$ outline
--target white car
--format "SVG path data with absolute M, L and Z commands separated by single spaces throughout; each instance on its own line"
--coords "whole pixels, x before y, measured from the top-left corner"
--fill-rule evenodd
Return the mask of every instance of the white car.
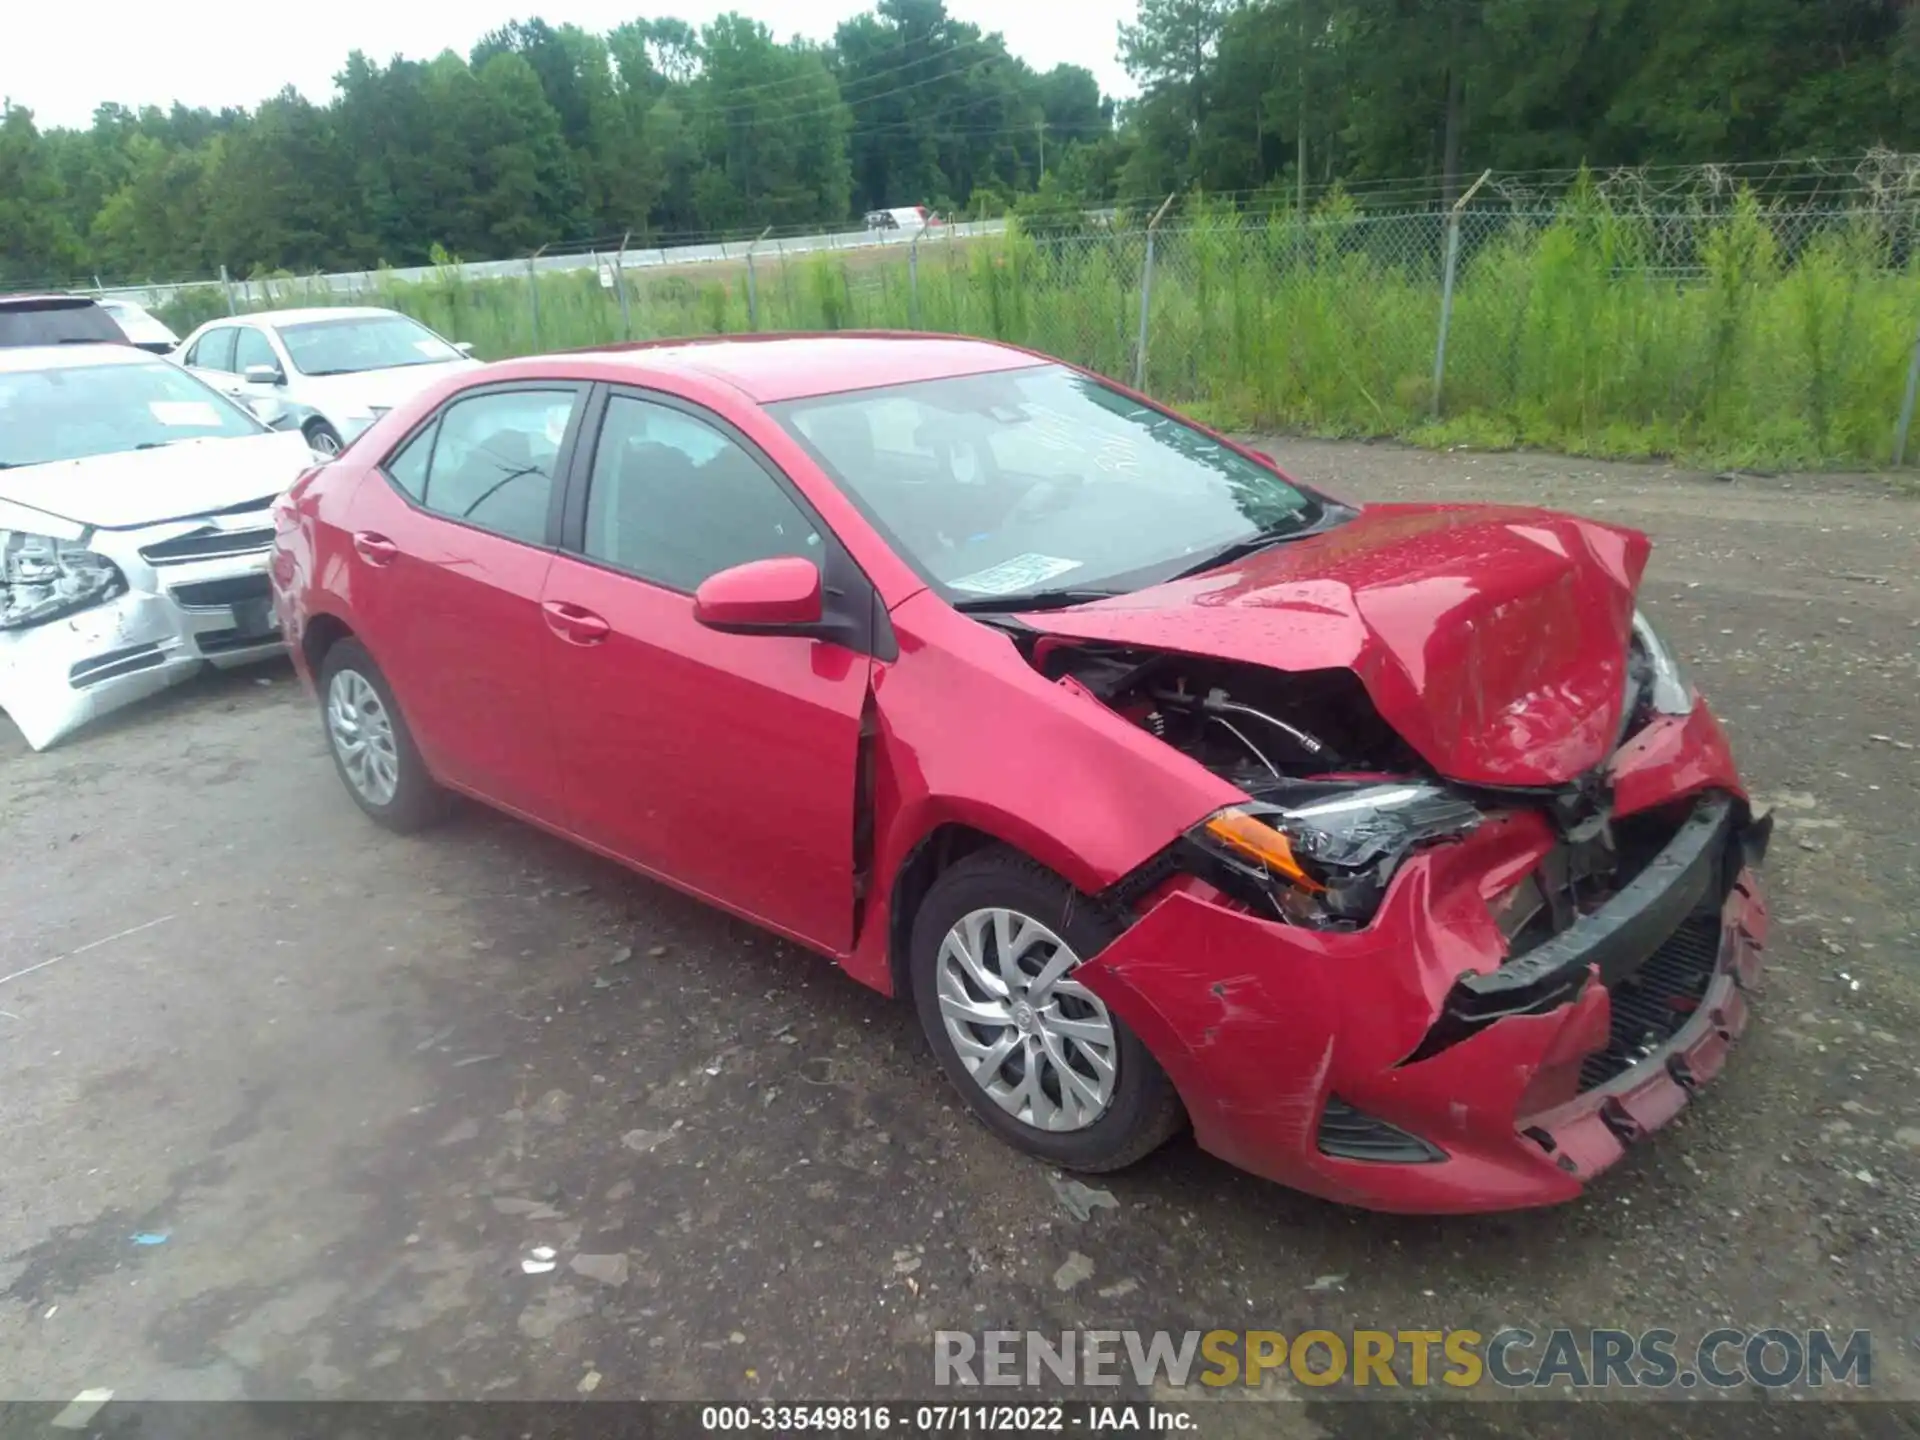
M 190 334 L 175 357 L 200 377 L 246 404 L 264 419 L 277 423 L 289 411 L 315 450 L 334 455 L 383 414 L 455 370 L 475 367 L 470 345 L 451 343 L 411 318 L 391 310 L 366 307 L 327 307 L 266 312 L 208 322 Z
M 275 655 L 283 649 L 271 605 L 268 566 L 274 534 L 270 505 L 320 459 L 298 432 L 277 432 L 167 359 L 118 343 L 0 348 L 0 706 L 37 751 L 85 723 L 189 677 L 208 663 L 226 668 Z
M 128 300 L 102 296 L 97 302 L 108 314 L 133 345 L 155 354 L 169 354 L 179 346 L 179 336 L 141 305 Z

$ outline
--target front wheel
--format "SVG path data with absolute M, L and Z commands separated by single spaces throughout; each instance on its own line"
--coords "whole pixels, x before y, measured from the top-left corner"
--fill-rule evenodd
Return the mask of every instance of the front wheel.
M 915 1002 L 925 1032 L 949 1078 L 976 1116 L 1010 1144 L 1062 1167 L 1087 1171 L 1117 1170 L 1149 1154 L 1179 1129 L 1184 1115 L 1171 1083 L 1146 1048 L 1099 998 L 1072 977 L 1080 962 L 1111 943 L 1122 927 L 1096 910 L 1066 882 L 1011 850 L 996 848 L 969 856 L 940 874 L 914 920 L 909 959 Z
M 403 833 L 417 830 L 442 817 L 447 797 L 428 772 L 386 680 L 358 640 L 343 639 L 328 650 L 321 671 L 319 687 L 328 742 L 336 767 L 352 798 L 372 818 L 388 828 Z
M 303 431 L 309 445 L 316 452 L 330 458 L 339 455 L 344 448 L 344 441 L 337 429 L 325 420 L 317 419 L 308 422 Z

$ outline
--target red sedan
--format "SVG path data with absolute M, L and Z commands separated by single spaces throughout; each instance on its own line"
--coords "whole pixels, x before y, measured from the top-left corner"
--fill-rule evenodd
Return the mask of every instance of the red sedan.
M 1421 505 L 1349 506 L 1290 479 L 1270 461 L 1099 378 L 1006 345 L 926 336 L 832 335 L 643 345 L 501 363 L 451 378 L 383 419 L 279 502 L 274 578 L 279 616 L 350 794 L 378 822 L 412 830 L 458 791 L 553 831 L 828 955 L 860 982 L 912 1000 L 940 1064 L 981 1121 L 1016 1146 L 1064 1167 L 1103 1171 L 1140 1159 L 1181 1127 L 1235 1165 L 1321 1196 L 1387 1211 L 1481 1211 L 1566 1201 L 1713 1077 L 1745 1022 L 1767 924 L 1754 870 L 1766 846 L 1720 729 L 1634 603 L 1649 544 L 1640 534 L 1543 510 Z

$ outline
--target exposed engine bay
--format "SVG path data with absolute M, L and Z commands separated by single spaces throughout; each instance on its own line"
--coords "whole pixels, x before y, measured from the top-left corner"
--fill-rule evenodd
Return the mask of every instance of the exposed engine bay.
M 1507 791 L 1462 785 L 1439 776 L 1379 715 L 1357 676 L 1345 670 L 1287 673 L 1199 657 L 1039 638 L 1031 644 L 1031 662 L 1050 679 L 1076 687 L 1237 787 L 1250 803 L 1212 819 L 1181 841 L 1181 859 L 1230 895 L 1290 923 L 1341 929 L 1364 925 L 1375 914 L 1393 876 L 1408 856 L 1425 846 L 1466 837 L 1491 814 L 1533 808 L 1550 817 L 1562 842 L 1541 875 L 1528 877 L 1500 906 L 1499 919 L 1515 954 L 1561 931 L 1627 883 L 1685 816 L 1642 816 L 1617 827 L 1593 780 L 1551 790 Z M 1636 636 L 1621 730 L 1622 741 L 1650 719 L 1656 675 Z

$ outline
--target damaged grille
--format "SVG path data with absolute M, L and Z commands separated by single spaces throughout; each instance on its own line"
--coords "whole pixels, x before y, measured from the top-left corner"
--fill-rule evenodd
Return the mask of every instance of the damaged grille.
M 1588 1091 L 1622 1075 L 1676 1035 L 1694 1016 L 1713 979 L 1723 934 L 1716 914 L 1689 917 L 1634 974 L 1610 985 L 1611 1023 L 1607 1047 L 1586 1058 L 1580 1073 L 1580 1090 Z
M 237 557 L 262 552 L 271 547 L 275 533 L 271 526 L 232 531 L 208 530 L 153 543 L 141 548 L 140 555 L 147 564 L 158 567 L 205 560 Z
M 268 574 L 259 573 L 184 584 L 170 588 L 168 593 L 181 606 L 192 609 L 211 609 L 269 601 L 271 596 L 271 582 Z

